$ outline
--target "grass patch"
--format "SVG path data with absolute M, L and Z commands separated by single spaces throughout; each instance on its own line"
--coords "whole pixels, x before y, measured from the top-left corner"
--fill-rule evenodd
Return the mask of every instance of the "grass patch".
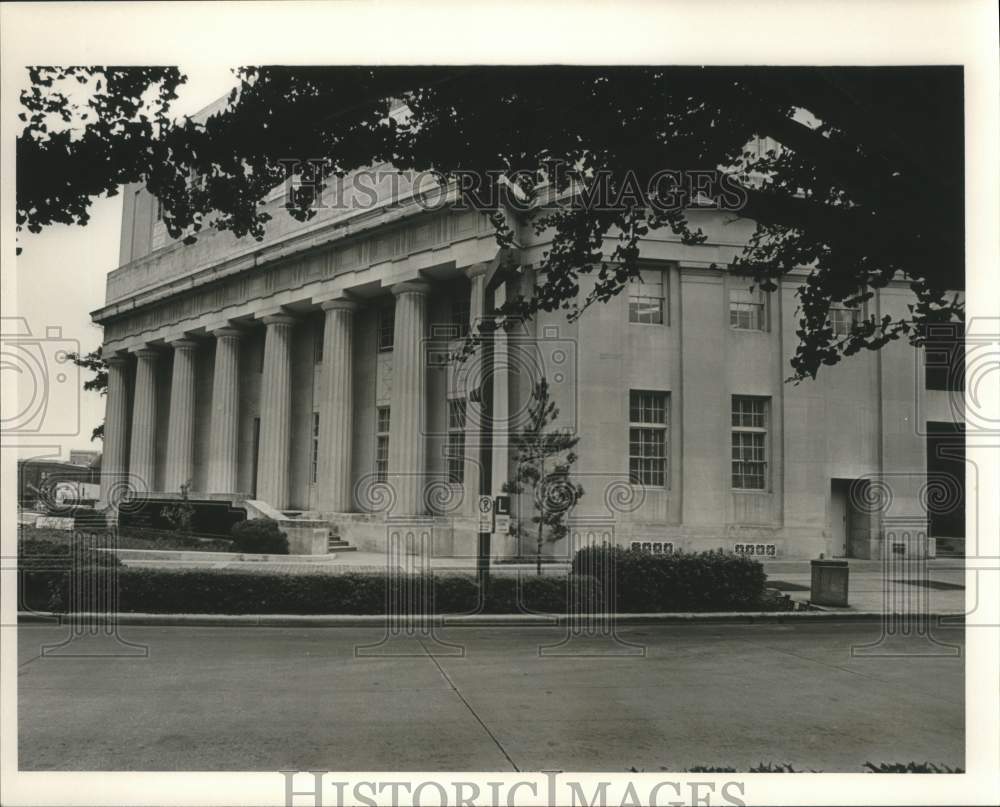
M 142 528 L 127 527 L 118 529 L 116 541 L 106 546 L 124 549 L 195 551 L 218 552 L 236 552 L 233 540 L 216 537 L 185 536 L 174 532 Z M 19 525 L 19 541 L 41 540 L 56 544 L 70 545 L 74 540 L 75 531 L 38 528 L 26 525 Z

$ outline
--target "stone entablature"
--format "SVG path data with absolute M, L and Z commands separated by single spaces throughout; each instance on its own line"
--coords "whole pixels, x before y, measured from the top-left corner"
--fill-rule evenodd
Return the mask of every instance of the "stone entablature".
M 363 237 L 331 239 L 338 242 L 325 248 L 299 243 L 294 249 L 294 259 L 286 255 L 294 248 L 287 244 L 281 254 L 268 259 L 256 253 L 251 264 L 241 257 L 215 266 L 180 283 L 161 286 L 147 303 L 140 297 L 126 304 L 109 305 L 93 314 L 94 320 L 104 326 L 106 351 L 129 349 L 137 344 L 167 338 L 172 335 L 218 325 L 230 319 L 251 315 L 258 311 L 305 300 L 332 290 L 343 291 L 355 285 L 389 283 L 418 278 L 420 270 L 444 264 L 462 267 L 493 259 L 497 252 L 493 228 L 486 216 L 475 211 L 444 212 L 415 215 L 395 226 L 386 226 Z
M 128 262 L 108 274 L 104 309 L 94 313 L 103 317 L 105 309 L 135 296 L 137 305 L 157 297 L 156 291 L 177 291 L 177 281 L 182 281 L 185 288 L 215 279 L 223 275 L 337 241 L 342 241 L 374 228 L 389 228 L 403 220 L 427 214 L 442 214 L 458 198 L 453 188 L 429 198 L 416 196 L 411 181 L 405 174 L 379 173 L 380 182 L 368 193 L 378 199 L 356 199 L 360 191 L 328 190 L 324 197 L 330 206 L 316 209 L 313 218 L 306 222 L 296 221 L 284 208 L 284 192 L 272 194 L 264 204 L 265 211 L 271 215 L 264 243 L 258 243 L 249 238 L 239 239 L 229 232 L 207 228 L 198 234 L 198 240 L 188 246 L 179 240 Z M 419 233 L 411 244 L 391 245 L 392 255 L 398 257 L 399 249 L 420 248 Z M 364 262 L 369 256 L 363 254 L 352 256 L 347 248 L 345 261 Z M 379 261 L 385 257 L 377 250 L 372 258 Z M 482 215 L 468 210 L 469 220 Z M 397 183 L 395 187 L 381 187 L 390 181 Z

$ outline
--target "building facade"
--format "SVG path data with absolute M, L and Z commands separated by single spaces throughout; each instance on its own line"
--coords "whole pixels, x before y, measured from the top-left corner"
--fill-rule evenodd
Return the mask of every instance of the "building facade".
M 120 267 L 108 275 L 106 304 L 92 315 L 104 328 L 104 353 L 110 364 L 102 479 L 107 503 L 122 484 L 151 498 L 176 495 L 185 483 L 193 498 L 226 499 L 254 514 L 327 525 L 360 549 L 383 549 L 391 524 L 424 524 L 437 554 L 469 557 L 477 552 L 477 502 L 481 486 L 495 494 L 512 473 L 508 435 L 523 425 L 533 382 L 546 377 L 559 410 L 557 423 L 580 436 L 575 473 L 586 493 L 570 514 L 571 538 L 547 549 L 557 555 L 594 536 L 656 552 L 720 548 L 768 557 L 881 557 L 884 551 L 931 553 L 928 506 L 954 514 L 964 489 L 961 458 L 940 472 L 933 436 L 961 431 L 961 383 L 933 381 L 927 353 L 898 342 L 824 369 L 816 381 L 786 384 L 797 339 L 796 291 L 803 275 L 791 275 L 772 293 L 753 292 L 749 281 L 724 271 L 752 234 L 753 223 L 719 211 L 691 211 L 693 223 L 709 237 L 701 246 L 685 246 L 669 232 L 655 232 L 643 244 L 642 282 L 569 324 L 561 313 L 543 314 L 502 334 L 463 362 L 451 359 L 466 333 L 505 295 L 530 291 L 549 237 L 524 226 L 513 249 L 500 253 L 487 216 L 443 202 L 431 210 L 405 187 L 375 184 L 378 202 L 354 206 L 350 177 L 337 190 L 338 202 L 302 224 L 282 212 L 284 188 L 265 202 L 273 217 L 263 243 L 209 230 L 188 247 L 167 237 L 154 200 L 141 186 L 125 188 Z M 835 310 L 833 328 L 847 328 L 858 315 L 905 315 L 912 296 L 905 283 L 891 283 L 861 311 Z M 499 556 L 531 553 L 535 538 L 515 533 L 493 537 L 492 552 Z M 513 501 L 514 523 L 530 527 L 530 496 Z M 293 551 L 325 552 L 324 540 L 293 540 Z

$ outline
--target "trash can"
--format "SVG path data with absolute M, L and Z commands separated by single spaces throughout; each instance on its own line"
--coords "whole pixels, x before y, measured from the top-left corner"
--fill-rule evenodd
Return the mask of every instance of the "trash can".
M 848 585 L 849 573 L 848 562 L 843 560 L 811 560 L 811 585 L 810 602 L 819 605 L 846 607 L 848 603 Z

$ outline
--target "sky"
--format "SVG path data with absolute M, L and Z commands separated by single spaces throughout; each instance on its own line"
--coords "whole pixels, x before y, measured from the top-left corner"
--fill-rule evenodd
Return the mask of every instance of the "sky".
M 52 225 L 38 234 L 21 233 L 17 239 L 23 253 L 16 260 L 17 316 L 24 319 L 19 326 L 22 336 L 26 326 L 33 338 L 46 337 L 42 350 L 48 367 L 59 350 L 89 352 L 102 343 L 102 329 L 90 321 L 90 312 L 104 305 L 106 274 L 118 267 L 122 196 L 95 198 L 91 208 L 91 218 L 87 226 Z M 73 368 L 60 386 L 61 373 L 48 373 L 48 405 L 43 415 L 45 434 L 59 434 L 58 441 L 61 456 L 67 459 L 70 449 L 101 449 L 100 440 L 91 442 L 91 430 L 104 419 L 104 400 L 98 393 L 82 391 L 82 383 L 90 374 Z M 182 63 L 181 69 L 188 77 L 188 82 L 180 87 L 171 108 L 171 115 L 192 115 L 230 90 L 236 81 L 229 68 L 200 66 L 186 69 Z M 35 411 L 31 402 L 37 393 L 36 384 L 23 383 L 19 385 L 19 411 Z M 52 329 L 60 329 L 58 336 Z

